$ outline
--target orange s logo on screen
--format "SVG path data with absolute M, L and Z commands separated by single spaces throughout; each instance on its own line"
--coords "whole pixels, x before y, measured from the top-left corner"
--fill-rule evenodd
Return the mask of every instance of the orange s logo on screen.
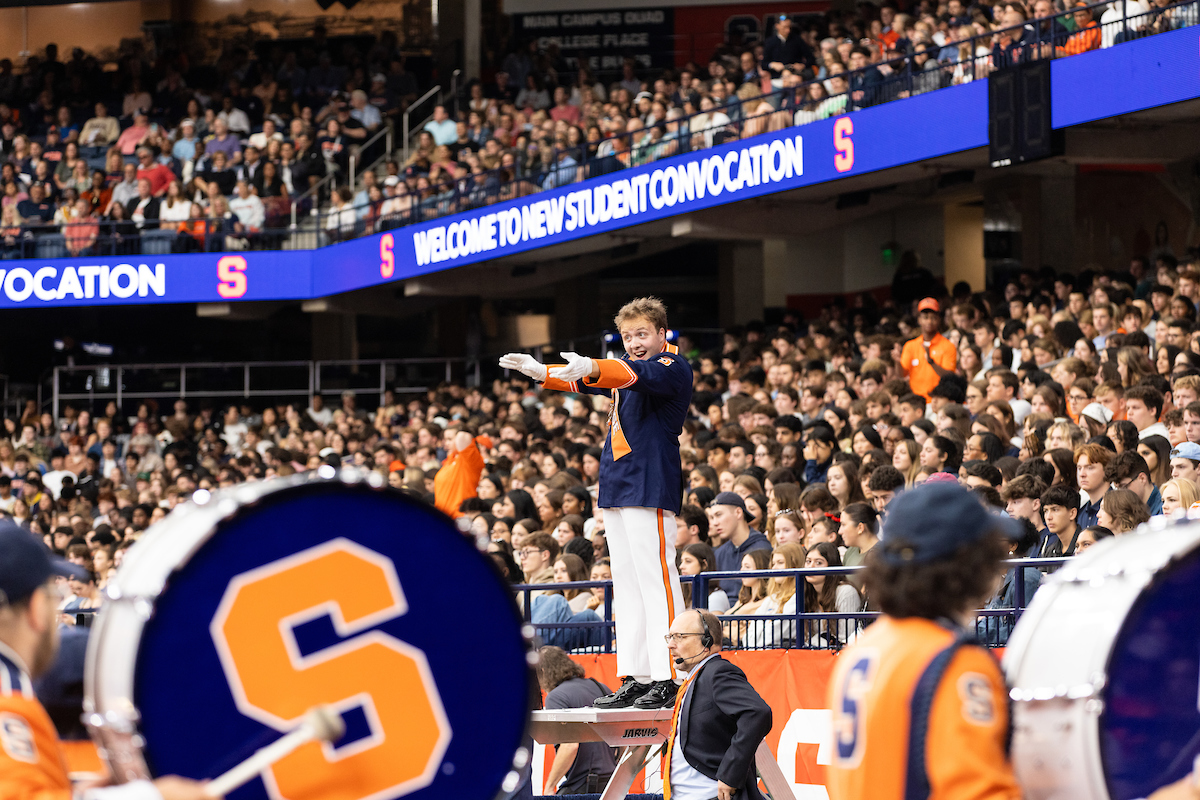
M 219 296 L 228 299 L 236 299 L 244 296 L 248 287 L 247 277 L 245 273 L 247 266 L 245 258 L 241 256 L 231 255 L 220 258 L 217 264 L 217 270 L 219 282 L 217 289 Z
M 381 277 L 388 279 L 392 277 L 395 269 L 394 238 L 393 234 L 386 233 L 381 236 L 379 245 L 380 251 L 380 273 Z
M 342 537 L 232 578 L 209 628 L 240 712 L 282 732 L 295 727 L 310 707 L 325 703 L 339 710 L 362 706 L 372 734 L 335 750 L 329 744 L 309 743 L 275 764 L 263 777 L 270 795 L 278 800 L 361 800 L 402 797 L 433 782 L 452 733 L 424 652 L 371 627 L 406 613 L 408 607 L 391 560 Z M 293 632 L 296 626 L 324 616 L 330 617 L 342 643 L 307 655 L 301 654 Z
M 852 169 L 855 161 L 854 144 L 851 138 L 854 131 L 853 119 L 845 116 L 837 118 L 834 125 L 834 145 L 837 152 L 835 156 L 835 167 L 838 172 L 845 172 Z

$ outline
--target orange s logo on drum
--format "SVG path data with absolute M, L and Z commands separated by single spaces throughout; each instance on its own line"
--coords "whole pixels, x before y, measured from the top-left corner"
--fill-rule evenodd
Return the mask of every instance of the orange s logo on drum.
M 371 735 L 335 750 L 329 745 L 311 742 L 276 764 L 263 776 L 270 796 L 281 799 L 362 800 L 379 797 L 399 797 L 432 784 L 452 735 L 425 653 L 372 627 L 406 613 L 408 608 L 391 560 L 342 537 L 233 577 L 209 627 L 239 711 L 282 732 L 292 729 L 310 707 L 326 703 L 340 710 L 361 706 L 371 727 Z M 295 626 L 327 615 L 343 642 L 308 655 L 301 654 L 294 635 Z

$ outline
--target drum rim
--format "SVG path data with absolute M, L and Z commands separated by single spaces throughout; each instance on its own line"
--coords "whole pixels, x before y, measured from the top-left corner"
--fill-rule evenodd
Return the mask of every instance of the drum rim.
M 185 566 L 217 531 L 250 509 L 281 501 L 303 488 L 314 485 L 387 495 L 439 515 L 438 510 L 390 486 L 378 473 L 353 466 L 324 466 L 298 474 L 214 491 L 199 490 L 160 521 L 151 526 L 127 553 L 124 563 L 105 590 L 105 601 L 96 615 L 85 658 L 83 720 L 114 781 L 120 783 L 153 777 L 145 760 L 140 715 L 132 700 L 134 672 L 146 623 L 169 578 Z M 525 621 L 514 599 L 510 607 L 517 621 L 525 652 L 526 706 L 531 709 L 540 692 L 535 669 L 539 661 L 535 627 Z M 527 714 L 519 744 L 497 789 L 497 798 L 519 786 L 521 770 L 532 761 L 533 751 L 522 743 L 529 737 L 531 717 Z M 116 668 L 128 667 L 123 682 L 129 685 L 128 692 L 109 693 L 105 684 L 106 663 L 119 657 L 123 661 Z M 487 549 L 488 537 L 465 535 L 502 585 L 508 584 Z M 134 579 L 127 567 L 144 563 L 147 574 Z M 104 642 L 104 630 L 111 625 L 118 627 L 122 635 Z M 169 529 L 169 519 L 184 529 Z M 126 570 L 126 580 L 121 582 L 121 570 Z
M 1101 785 L 1106 797 L 1112 797 L 1107 761 L 1100 739 L 1102 724 L 1107 714 L 1107 689 L 1117 642 L 1128 629 L 1130 615 L 1148 589 L 1161 580 L 1169 567 L 1200 548 L 1200 514 L 1194 512 L 1169 518 L 1155 517 L 1129 533 L 1099 543 L 1060 568 L 1036 594 L 1014 630 L 1004 655 L 1004 670 L 1010 689 L 1010 707 L 1014 724 L 1025 709 L 1032 709 L 1047 701 L 1078 703 L 1083 723 L 1092 730 L 1092 736 L 1085 736 L 1081 744 L 1085 776 Z M 1060 594 L 1076 585 L 1103 586 L 1104 582 L 1118 578 L 1126 582 L 1123 592 L 1137 591 L 1110 611 L 1122 615 L 1103 647 L 1103 655 L 1088 663 L 1100 682 L 1091 677 L 1077 687 L 1028 685 L 1031 676 L 1025 673 L 1029 656 L 1036 646 L 1044 645 L 1045 625 Z M 1140 539 L 1142 546 L 1162 548 L 1148 551 L 1154 555 L 1133 564 L 1107 558 L 1126 546 L 1133 546 Z M 1014 754 L 1018 748 L 1021 726 L 1014 728 Z M 1191 526 L 1191 536 L 1180 536 L 1180 526 Z M 1023 766 L 1014 758 L 1014 766 L 1020 775 Z M 1085 711 L 1093 703 L 1094 712 Z M 1040 688 L 1050 694 L 1036 693 Z

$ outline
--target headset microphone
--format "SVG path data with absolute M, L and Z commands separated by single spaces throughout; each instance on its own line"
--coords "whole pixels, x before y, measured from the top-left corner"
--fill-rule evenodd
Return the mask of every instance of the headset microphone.
M 701 644 L 705 651 L 689 658 L 676 657 L 673 662 L 677 665 L 681 665 L 707 654 L 707 650 L 711 648 L 714 644 L 714 639 L 709 629 L 703 612 L 696 608 L 697 613 L 700 618 L 701 624 L 704 629 L 701 634 Z

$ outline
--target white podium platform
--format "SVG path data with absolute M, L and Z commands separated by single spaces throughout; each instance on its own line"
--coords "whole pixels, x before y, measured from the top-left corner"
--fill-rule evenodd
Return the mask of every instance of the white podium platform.
M 672 708 L 650 710 L 578 708 L 573 709 L 540 710 L 532 712 L 531 735 L 536 742 L 549 745 L 567 743 L 602 742 L 618 749 L 617 767 L 600 800 L 620 800 L 626 797 L 635 778 L 651 757 L 651 751 L 666 741 L 670 732 Z M 768 746 L 763 741 L 756 752 L 756 766 L 772 800 L 796 800 Z

